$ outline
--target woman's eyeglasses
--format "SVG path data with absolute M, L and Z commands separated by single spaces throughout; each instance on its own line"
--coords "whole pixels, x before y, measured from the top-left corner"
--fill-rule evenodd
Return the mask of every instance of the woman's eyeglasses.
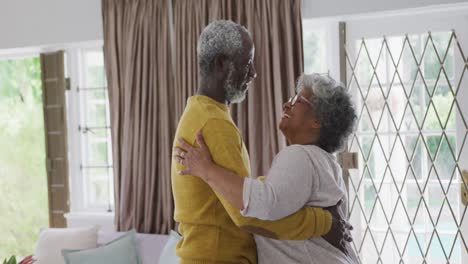
M 299 94 L 297 94 L 293 97 L 290 97 L 288 101 L 288 104 L 289 102 L 291 106 L 293 106 L 298 102 L 307 104 L 312 107 L 313 106 L 311 102 L 306 98 L 303 96 Z

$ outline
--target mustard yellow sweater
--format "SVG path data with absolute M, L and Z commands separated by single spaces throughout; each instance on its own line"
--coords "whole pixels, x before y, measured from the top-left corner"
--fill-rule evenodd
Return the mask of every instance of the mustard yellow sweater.
M 183 168 L 173 160 L 172 165 L 172 183 L 175 205 L 175 220 L 180 223 L 179 231 L 183 238 L 178 244 L 176 251 L 181 260 L 180 264 L 225 263 L 257 263 L 255 242 L 250 232 L 267 233 L 281 240 L 304 240 L 314 236 L 320 236 L 325 234 L 331 229 L 331 215 L 326 211 L 320 208 L 305 208 L 289 216 L 277 221 L 265 221 L 242 216 L 240 211 L 211 189 L 203 180 L 193 176 L 181 176 L 176 173 Z M 186 108 L 180 121 L 176 132 L 175 139 L 180 137 L 194 145 L 196 132 L 201 129 L 203 135 L 215 162 L 219 165 L 234 172 L 243 177 L 249 176 L 250 172 L 249 157 L 239 132 L 232 120 L 227 106 L 205 96 L 194 96 L 188 99 Z

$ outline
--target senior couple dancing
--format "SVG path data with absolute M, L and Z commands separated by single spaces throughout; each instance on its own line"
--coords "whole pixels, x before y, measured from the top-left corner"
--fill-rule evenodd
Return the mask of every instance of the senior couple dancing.
M 340 167 L 333 154 L 341 147 L 352 131 L 356 116 L 350 96 L 342 85 L 328 76 L 317 74 L 302 74 L 298 79 L 295 95 L 283 104 L 283 115 L 278 126 L 289 145 L 277 154 L 268 172 L 263 176 L 251 175 L 249 157 L 241 136 L 230 115 L 229 105 L 243 101 L 248 90 L 248 85 L 257 76 L 253 61 L 255 49 L 249 30 L 233 21 L 213 21 L 202 32 L 198 41 L 199 84 L 197 94 L 188 99 L 185 110 L 179 122 L 175 137 L 172 166 L 172 182 L 175 205 L 174 217 L 178 224 L 179 239 L 175 247 L 178 263 L 185 264 L 218 263 L 358 263 L 356 254 L 351 245 L 350 225 L 347 220 L 347 194 Z

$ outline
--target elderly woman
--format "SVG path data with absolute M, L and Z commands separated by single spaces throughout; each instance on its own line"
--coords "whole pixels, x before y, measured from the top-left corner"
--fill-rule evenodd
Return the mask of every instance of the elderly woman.
M 215 164 L 200 133 L 196 136 L 199 147 L 194 147 L 179 138 L 181 148 L 175 148 L 178 155 L 174 158 L 186 167 L 178 174 L 185 175 L 192 175 L 200 177 L 215 191 L 219 193 L 241 210 L 242 215 L 267 220 L 276 220 L 287 216 L 306 206 L 328 207 L 337 204 L 341 200 L 345 201 L 339 207 L 340 214 L 347 220 L 347 197 L 340 166 L 333 155 L 343 144 L 353 128 L 356 116 L 349 94 L 342 86 L 329 77 L 316 74 L 308 75 L 304 74 L 299 79 L 296 90 L 297 94 L 283 105 L 283 114 L 279 127 L 290 145 L 277 154 L 269 171 L 265 177 L 251 178 L 241 178 L 234 173 Z M 281 241 L 255 235 L 259 263 L 271 263 L 272 258 L 280 263 L 357 263 L 356 255 L 349 242 L 345 245 L 348 255 L 331 245 L 322 238 L 312 238 L 302 241 Z

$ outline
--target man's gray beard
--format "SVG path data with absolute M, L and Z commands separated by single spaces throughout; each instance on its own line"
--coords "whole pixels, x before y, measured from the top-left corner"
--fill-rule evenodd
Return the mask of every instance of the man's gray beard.
M 232 80 L 232 76 L 233 74 L 235 69 L 233 64 L 230 64 L 230 67 L 228 76 L 225 83 L 224 87 L 226 94 L 226 100 L 230 102 L 231 103 L 239 103 L 243 101 L 245 99 L 246 91 L 242 91 L 241 88 L 244 84 L 244 82 L 238 85 L 235 84 L 233 78 Z

